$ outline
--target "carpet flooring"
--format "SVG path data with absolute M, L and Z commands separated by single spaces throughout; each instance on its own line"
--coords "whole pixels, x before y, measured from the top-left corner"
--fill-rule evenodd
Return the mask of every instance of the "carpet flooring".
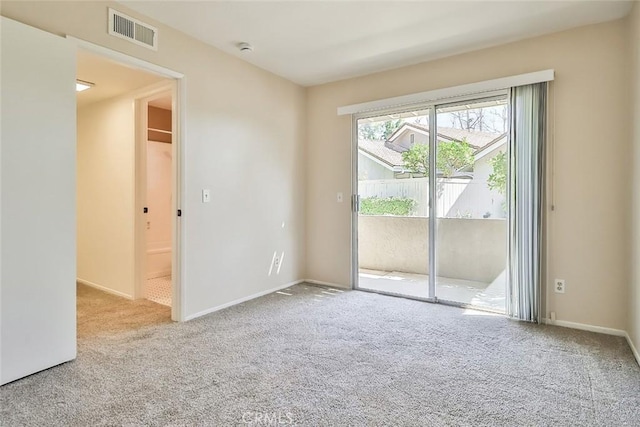
M 186 323 L 170 323 L 168 307 L 147 301 L 131 302 L 80 287 L 78 359 L 0 387 L 0 418 L 2 426 L 233 426 L 289 425 L 322 426 L 640 426 L 640 370 L 623 338 L 555 327 L 517 323 L 496 315 L 355 291 L 342 292 L 303 284 Z
M 83 344 L 93 337 L 104 336 L 115 338 L 121 334 L 153 326 L 160 326 L 164 324 L 171 324 L 171 308 L 145 299 L 141 299 L 133 301 L 106 293 L 85 285 L 77 284 L 77 319 L 78 353 L 82 351 Z

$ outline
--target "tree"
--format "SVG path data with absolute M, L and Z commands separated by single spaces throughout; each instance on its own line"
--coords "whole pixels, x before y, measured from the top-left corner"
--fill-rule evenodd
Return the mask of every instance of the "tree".
M 469 144 L 465 140 L 461 141 L 441 142 L 437 146 L 438 151 L 437 158 L 437 167 L 444 177 L 451 177 L 455 175 L 455 173 L 473 165 L 474 157 L 473 150 Z
M 384 140 L 387 140 L 395 131 L 401 127 L 403 123 L 401 119 L 396 120 L 385 121 L 384 124 L 384 130 L 383 134 Z
M 505 152 L 500 152 L 489 161 L 493 169 L 492 173 L 488 176 L 487 182 L 489 189 L 498 191 L 498 193 L 504 196 L 506 194 L 507 174 L 507 161 Z
M 375 126 L 378 124 L 370 123 L 366 123 L 358 126 L 358 138 L 362 140 L 368 140 L 372 141 L 380 139 L 381 134 L 379 126 Z
M 401 127 L 404 122 L 400 118 L 395 120 L 388 120 L 383 122 L 379 122 L 359 124 L 358 129 L 358 135 L 359 139 L 363 139 L 375 141 L 380 140 L 387 140 L 397 129 Z
M 484 111 L 481 107 L 476 109 L 466 109 L 455 111 L 450 112 L 453 127 L 466 130 L 473 130 L 484 131 L 483 126 L 485 119 L 484 115 Z
M 437 170 L 445 177 L 452 177 L 458 172 L 473 165 L 474 158 L 473 154 L 473 150 L 469 144 L 464 141 L 440 141 L 438 144 L 438 153 L 436 161 Z M 426 176 L 429 174 L 429 147 L 425 144 L 416 144 L 402 154 L 403 161 L 405 166 L 410 172 L 422 174 Z
M 449 119 L 453 128 L 461 129 L 471 131 L 502 133 L 506 131 L 508 126 L 508 105 L 500 105 L 471 109 L 466 109 L 444 113 Z
M 415 144 L 408 150 L 402 153 L 402 158 L 405 166 L 410 172 L 422 174 L 426 176 L 429 174 L 429 146 L 425 144 Z

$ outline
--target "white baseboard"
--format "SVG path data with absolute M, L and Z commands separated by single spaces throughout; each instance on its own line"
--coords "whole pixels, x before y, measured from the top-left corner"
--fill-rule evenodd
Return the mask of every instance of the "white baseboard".
M 634 344 L 631 338 L 628 333 L 625 333 L 626 338 L 629 345 L 635 358 L 639 366 L 640 364 L 640 354 L 634 345 Z
M 552 325 L 569 328 L 588 331 L 593 332 L 617 336 L 626 337 L 627 335 L 626 331 L 623 330 L 604 327 L 574 322 L 559 320 L 552 321 L 552 320 L 544 317 L 543 322 L 548 325 Z
M 301 283 L 304 282 L 317 285 L 326 286 L 334 288 L 343 289 L 350 289 L 350 287 L 333 283 L 321 281 L 310 279 L 300 280 Z
M 119 291 L 114 290 L 104 286 L 88 281 L 83 279 L 77 278 L 76 280 L 77 282 L 110 294 L 125 298 L 130 300 L 134 300 L 133 296 Z
M 304 282 L 304 280 L 298 280 L 286 284 L 280 285 L 276 287 L 263 291 L 238 299 L 229 302 L 209 309 L 207 309 L 185 317 L 185 321 L 193 320 L 194 319 L 214 312 L 219 311 L 232 306 L 254 299 L 258 298 L 263 296 Z
M 151 272 L 147 274 L 147 279 L 151 279 L 160 277 L 171 276 L 172 272 L 172 270 L 170 269 L 168 270 L 161 271 L 155 272 Z

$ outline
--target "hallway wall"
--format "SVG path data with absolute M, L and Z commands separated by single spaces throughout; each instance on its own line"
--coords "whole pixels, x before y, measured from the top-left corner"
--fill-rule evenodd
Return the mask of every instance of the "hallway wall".
M 134 100 L 129 95 L 89 105 L 78 110 L 77 122 L 77 276 L 79 280 L 129 298 L 134 298 L 134 191 L 135 135 Z

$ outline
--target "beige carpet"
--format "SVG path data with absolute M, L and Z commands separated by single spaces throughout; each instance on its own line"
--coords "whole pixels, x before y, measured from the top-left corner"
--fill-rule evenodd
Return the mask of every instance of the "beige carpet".
M 266 425 L 355 426 L 639 426 L 640 414 L 640 370 L 623 338 L 566 329 L 518 323 L 500 316 L 362 292 L 343 292 L 306 285 L 300 285 L 185 323 L 169 323 L 169 308 L 146 301 L 131 302 L 81 288 L 79 296 L 79 340 L 77 360 L 31 376 L 0 388 L 0 418 L 2 426 L 262 426 Z
M 103 292 L 85 285 L 77 284 L 77 332 L 79 341 L 88 338 L 99 336 L 116 336 L 120 333 L 137 330 L 148 326 L 171 323 L 171 308 L 143 299 L 133 301 Z

